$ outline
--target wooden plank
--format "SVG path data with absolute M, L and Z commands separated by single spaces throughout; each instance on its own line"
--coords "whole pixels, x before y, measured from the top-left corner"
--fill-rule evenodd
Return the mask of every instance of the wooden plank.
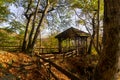
M 50 70 L 51 75 L 53 76 L 55 80 L 59 80 L 59 78 Z
M 81 80 L 79 78 L 67 71 L 54 63 L 52 61 L 48 60 L 45 59 L 40 56 L 36 55 L 37 56 L 42 59 L 46 62 L 50 62 L 48 63 L 50 64 L 58 70 L 68 77 L 72 80 Z

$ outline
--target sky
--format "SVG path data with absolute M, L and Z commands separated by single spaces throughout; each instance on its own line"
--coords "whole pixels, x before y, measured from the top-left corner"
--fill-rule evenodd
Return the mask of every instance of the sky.
M 20 18 L 22 17 L 18 15 L 23 15 L 24 13 L 24 8 L 20 7 L 17 7 L 13 4 L 9 7 L 10 11 L 10 12 L 14 13 L 14 16 L 11 16 L 9 21 L 13 20 L 14 19 L 21 22 L 24 22 L 22 18 Z M 77 21 L 78 17 L 77 16 L 73 16 L 72 19 L 73 21 L 71 26 L 69 27 L 74 27 L 83 31 L 87 32 L 86 28 L 85 27 L 81 25 L 77 25 L 75 22 L 76 19 Z M 45 37 L 51 33 L 52 32 L 47 29 L 42 32 L 42 37 Z M 0 24 L 0 27 L 4 26 L 8 26 L 10 25 L 6 22 L 7 23 Z
M 14 4 L 10 5 L 8 9 L 11 10 L 9 11 L 15 14 L 14 18 L 13 16 L 9 16 L 8 18 L 10 22 L 12 19 L 16 19 L 16 20 L 21 22 L 22 21 L 23 21 L 20 16 L 17 15 L 22 15 L 24 10 L 22 7 L 18 7 L 18 8 L 14 6 Z M 8 22 L 4 22 L 0 24 L 0 27 L 4 27 L 9 26 Z

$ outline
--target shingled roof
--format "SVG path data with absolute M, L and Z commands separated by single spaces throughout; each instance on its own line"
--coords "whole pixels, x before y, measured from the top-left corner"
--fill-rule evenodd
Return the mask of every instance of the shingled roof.
M 68 29 L 54 37 L 59 39 L 61 38 L 64 39 L 78 37 L 88 37 L 89 35 L 89 34 L 85 32 L 75 28 L 72 27 Z

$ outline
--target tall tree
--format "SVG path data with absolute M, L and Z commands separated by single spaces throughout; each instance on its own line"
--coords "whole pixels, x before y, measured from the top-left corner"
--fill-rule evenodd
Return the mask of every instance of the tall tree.
M 119 59 L 120 55 L 119 57 L 120 49 L 120 0 L 104 0 L 104 24 L 103 29 L 104 27 L 103 40 L 103 50 L 101 56 L 100 54 L 100 58 L 97 66 L 96 69 L 94 76 L 94 80 L 115 80 L 115 75 L 117 72 L 117 70 L 119 66 L 118 66 L 120 63 Z
M 22 51 L 29 51 L 31 52 L 35 44 L 36 40 L 39 35 L 41 26 L 43 27 L 44 26 L 48 25 L 49 29 L 54 29 L 52 28 L 59 30 L 56 28 L 60 27 L 58 28 L 61 29 L 60 26 L 62 27 L 63 25 L 63 27 L 68 25 L 72 22 L 69 21 L 71 21 L 70 17 L 71 17 L 70 13 L 72 12 L 66 13 L 68 10 L 69 12 L 68 8 L 68 4 L 66 0 L 40 0 L 40 3 L 39 1 L 38 3 L 39 0 L 35 1 L 31 0 L 26 0 L 27 4 L 28 5 L 24 5 L 27 7 L 24 7 L 26 11 L 25 14 L 25 16 L 27 20 L 25 33 L 23 42 Z
M 96 46 L 98 50 L 99 48 L 99 34 L 100 22 L 99 23 L 100 15 L 99 17 L 100 11 L 100 0 L 98 0 L 98 4 L 97 13 L 97 22 L 98 26 L 97 24 L 97 30 L 95 31 L 97 31 L 96 35 L 97 33 L 96 40 Z
M 99 29 L 97 25 L 96 26 L 97 22 L 99 26 L 99 21 L 102 21 L 101 16 L 103 16 L 102 11 L 103 13 L 103 4 L 102 0 L 101 3 L 99 7 L 101 7 L 99 12 L 98 7 L 98 2 L 97 4 L 98 0 L 90 0 L 92 1 L 88 0 L 71 0 L 72 6 L 74 8 L 76 8 L 80 10 L 80 12 L 77 12 L 78 10 L 77 11 L 76 9 L 76 13 L 80 20 L 79 19 L 80 25 L 82 22 L 83 26 L 85 26 L 87 31 L 91 34 L 91 41 L 89 42 L 91 42 L 89 46 L 88 52 L 91 53 L 91 48 L 92 44 L 93 46 L 97 52 L 98 53 L 100 53 L 100 51 L 98 47 L 99 46 L 94 44 L 97 44 L 99 43 L 99 40 L 98 40 L 100 36 L 97 35 L 99 33 Z M 99 20 L 96 19 L 96 14 L 97 12 L 99 17 L 100 16 Z M 97 41 L 94 39 L 94 38 L 96 35 L 97 38 L 96 37 Z
M 26 23 L 26 29 L 25 29 L 24 39 L 23 39 L 22 51 L 24 51 L 25 52 L 26 51 L 26 47 L 27 47 L 27 40 L 28 40 L 28 29 L 29 29 L 29 25 L 30 25 L 31 19 L 32 18 L 32 14 L 31 15 L 29 11 L 30 11 L 30 8 L 32 4 L 32 0 L 30 0 L 28 1 L 28 5 L 27 6 L 25 6 L 27 9 L 25 13 L 25 16 L 27 20 L 27 23 Z M 23 7 L 24 7 L 24 6 Z
M 24 8 L 26 8 L 25 16 L 27 20 L 26 28 L 23 42 L 22 51 L 26 52 L 25 51 L 31 52 L 32 51 L 38 37 L 40 33 L 40 27 L 44 25 L 42 24 L 46 24 L 44 23 L 45 21 L 45 19 L 47 15 L 47 13 L 52 11 L 53 10 L 55 9 L 53 8 L 57 2 L 57 0 L 54 1 L 50 0 L 35 0 L 37 1 L 30 0 L 26 0 L 27 6 L 25 3 L 24 6 L 25 4 Z
M 96 17 L 95 19 L 96 13 L 97 12 L 95 12 L 92 19 L 92 30 L 93 28 L 92 33 L 90 43 L 88 49 L 88 53 L 91 54 L 92 46 L 94 42 L 93 42 L 95 35 L 96 29 L 95 31 L 96 27 L 95 29 L 96 24 L 95 26 L 95 21 Z

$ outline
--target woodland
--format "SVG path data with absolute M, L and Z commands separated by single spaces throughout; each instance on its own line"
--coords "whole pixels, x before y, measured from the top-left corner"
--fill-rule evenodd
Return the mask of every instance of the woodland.
M 0 80 L 120 80 L 120 0 L 0 0 Z

